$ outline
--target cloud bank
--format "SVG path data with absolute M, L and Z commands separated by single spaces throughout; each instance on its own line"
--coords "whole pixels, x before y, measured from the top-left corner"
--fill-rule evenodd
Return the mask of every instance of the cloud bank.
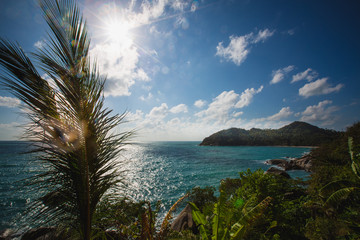
M 304 97 L 307 98 L 312 96 L 328 94 L 340 91 L 344 86 L 343 84 L 339 84 L 334 87 L 332 87 L 328 82 L 327 84 L 328 78 L 322 78 L 313 82 L 306 84 L 301 88 L 299 90 L 299 95 Z
M 4 97 L 0 96 L 0 106 L 3 107 L 13 108 L 18 107 L 21 103 L 21 102 L 18 98 L 8 97 Z

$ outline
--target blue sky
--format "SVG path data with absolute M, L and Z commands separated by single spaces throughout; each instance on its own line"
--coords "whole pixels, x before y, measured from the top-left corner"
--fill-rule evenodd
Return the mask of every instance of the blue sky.
M 107 76 L 105 105 L 118 113 L 128 111 L 127 119 L 129 123 L 122 125 L 119 130 L 137 128 L 137 140 L 155 141 L 164 140 L 201 140 L 213 132 L 230 127 L 248 128 L 277 128 L 296 120 L 305 121 L 324 128 L 343 130 L 360 119 L 360 14 L 360 4 L 357 0 L 341 1 L 310 1 L 304 0 L 284 1 L 222 0 L 218 1 L 202 0 L 189 1 L 185 0 L 112 1 L 84 0 L 78 2 L 87 20 L 92 41 L 90 54 L 97 62 L 102 74 Z M 44 46 L 47 28 L 35 1 L 26 0 L 0 1 L 0 36 L 19 43 L 28 53 Z M 0 140 L 17 139 L 21 134 L 21 128 L 26 122 L 22 115 L 21 102 L 5 91 L 0 91 Z

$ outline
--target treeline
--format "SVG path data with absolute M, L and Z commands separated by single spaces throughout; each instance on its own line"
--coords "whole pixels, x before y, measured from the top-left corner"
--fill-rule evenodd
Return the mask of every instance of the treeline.
M 340 136 L 340 132 L 337 131 L 319 128 L 308 123 L 296 121 L 279 129 L 261 129 L 253 128 L 249 130 L 234 128 L 220 131 L 204 139 L 200 145 L 207 146 L 317 146 L 332 141 Z

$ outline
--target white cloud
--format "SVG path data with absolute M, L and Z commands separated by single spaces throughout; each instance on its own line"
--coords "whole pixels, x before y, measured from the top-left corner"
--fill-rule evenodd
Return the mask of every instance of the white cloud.
M 176 114 L 177 113 L 187 113 L 188 111 L 188 109 L 186 105 L 184 104 L 180 104 L 176 106 L 175 106 L 170 109 L 170 113 L 171 112 Z
M 240 36 L 238 37 L 234 36 L 230 36 L 230 42 L 228 46 L 226 47 L 223 46 L 223 42 L 219 43 L 216 49 L 217 49 L 216 55 L 222 57 L 228 61 L 232 61 L 233 62 L 237 65 L 239 66 L 246 58 L 250 51 L 248 48 L 250 35 L 246 35 L 244 36 Z
M 174 25 L 175 28 L 180 28 L 180 27 L 185 30 L 189 28 L 190 25 L 188 20 L 183 16 L 179 16 L 175 22 Z
M 42 49 L 45 45 L 45 41 L 44 40 L 40 40 L 36 42 L 35 42 L 34 46 L 37 48 Z
M 200 99 L 196 101 L 195 100 L 194 106 L 196 106 L 198 108 L 202 108 L 206 103 L 206 101 Z
M 200 118 L 201 118 L 207 122 L 212 121 L 214 121 L 224 123 L 229 119 L 228 115 L 230 110 L 234 108 L 237 101 L 238 101 L 239 95 L 232 90 L 230 91 L 225 91 L 223 92 L 215 98 L 206 110 L 201 111 L 196 114 L 195 115 Z
M 287 34 L 291 35 L 291 36 L 295 34 L 295 30 L 293 29 L 291 29 L 287 31 Z
M 248 106 L 251 102 L 255 94 L 260 93 L 264 87 L 262 85 L 259 89 L 249 88 L 242 92 L 241 95 L 237 94 L 234 90 L 228 91 L 223 92 L 219 95 L 209 104 L 208 108 L 197 113 L 194 115 L 206 122 L 214 122 L 223 124 L 227 124 L 231 119 L 232 116 L 230 114 L 231 110 L 235 109 L 239 109 Z
M 229 37 L 230 41 L 229 45 L 226 47 L 223 46 L 223 42 L 219 42 L 216 48 L 217 49 L 216 56 L 221 57 L 227 61 L 231 61 L 235 63 L 238 67 L 242 63 L 243 63 L 250 52 L 250 46 L 259 42 L 263 42 L 274 34 L 274 31 L 270 31 L 269 29 L 263 29 L 265 30 L 260 30 L 254 37 L 254 33 L 250 33 L 242 36 L 236 36 L 232 35 Z
M 175 10 L 184 11 L 186 7 L 187 8 L 189 6 L 189 2 L 180 0 L 175 0 L 171 3 L 171 7 Z
M 321 122 L 321 125 L 325 125 L 324 126 L 333 124 L 336 120 L 336 118 L 331 114 L 339 110 L 339 108 L 335 106 L 327 106 L 332 104 L 332 101 L 328 100 L 323 100 L 325 101 L 320 102 L 316 105 L 310 106 L 307 107 L 304 112 L 300 113 L 301 117 L 301 121 L 311 122 L 312 123 L 317 122 Z
M 307 98 L 311 96 L 327 94 L 334 92 L 338 92 L 344 86 L 343 84 L 339 84 L 334 87 L 331 87 L 331 85 L 327 83 L 328 78 L 323 78 L 319 79 L 314 82 L 309 83 L 304 85 L 303 87 L 299 89 L 299 95 L 304 97 Z
M 239 100 L 236 104 L 235 107 L 238 108 L 242 108 L 248 106 L 251 102 L 255 94 L 257 94 L 261 92 L 263 88 L 263 86 L 260 86 L 257 90 L 253 88 L 247 89 L 242 93 Z
M 292 71 L 294 68 L 294 66 L 292 65 L 290 65 L 284 68 L 280 69 L 279 69 L 275 71 L 273 71 L 272 76 L 272 81 L 271 79 L 270 84 L 274 84 L 278 83 L 284 79 L 285 75 Z
M 231 115 L 236 118 L 244 114 L 242 113 L 244 112 L 235 112 Z
M 148 101 L 152 99 L 153 97 L 152 93 L 150 92 L 149 92 L 147 97 L 142 96 L 141 95 L 140 100 L 144 101 Z
M 0 96 L 0 106 L 3 107 L 7 107 L 11 108 L 18 107 L 21 103 L 21 102 L 18 98 L 8 97 L 4 97 Z
M 149 114 L 146 115 L 147 118 L 151 120 L 161 120 L 165 118 L 169 112 L 168 107 L 166 103 L 162 103 L 159 107 L 155 107 L 151 110 Z
M 126 114 L 126 120 L 132 122 L 136 122 L 143 119 L 144 113 L 140 110 L 136 110 L 136 112 L 135 113 L 129 112 Z
M 19 140 L 20 140 L 24 133 L 24 128 L 23 128 L 26 123 L 16 122 L 12 122 L 10 123 L 0 123 L 0 128 L 1 132 L 0 137 L 0 141 Z
M 293 115 L 293 113 L 290 108 L 291 107 L 283 107 L 279 112 L 271 116 L 267 117 L 267 120 L 274 121 L 278 121 L 278 120 L 287 118 Z
M 149 78 L 142 68 L 140 68 L 137 66 L 139 59 L 139 55 L 136 47 L 128 43 L 123 45 L 112 43 L 102 43 L 95 45 L 91 50 L 89 54 L 95 58 L 98 64 L 99 70 L 102 73 L 106 74 L 107 78 L 105 89 L 105 96 L 127 96 L 131 95 L 129 90 L 131 86 L 135 84 L 135 80 L 149 81 Z
M 292 80 L 291 83 L 292 83 L 306 79 L 309 83 L 310 82 L 316 78 L 318 74 L 316 74 L 318 73 L 310 68 L 309 68 L 302 72 L 298 73 L 292 76 Z
M 266 117 L 253 119 L 248 122 L 248 126 L 253 126 L 249 128 L 255 127 L 268 128 L 276 128 L 280 126 L 286 125 L 289 122 L 282 120 L 285 119 L 286 119 L 295 114 L 291 111 L 290 107 L 283 107 L 279 112 L 270 116 Z
M 254 43 L 263 42 L 268 38 L 272 36 L 276 32 L 274 31 L 270 31 L 269 29 L 265 29 L 263 30 L 259 30 L 258 34 L 256 35 L 254 40 L 253 41 Z

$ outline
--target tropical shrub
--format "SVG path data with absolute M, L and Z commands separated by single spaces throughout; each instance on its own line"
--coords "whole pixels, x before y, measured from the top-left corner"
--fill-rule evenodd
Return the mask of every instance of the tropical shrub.
M 343 136 L 332 143 L 325 145 L 314 151 L 317 157 L 314 158 L 315 170 L 310 181 L 309 191 L 311 195 L 311 201 L 308 202 L 308 206 L 313 209 L 311 218 L 309 218 L 306 227 L 306 236 L 310 239 L 358 239 L 360 236 L 360 205 L 359 201 L 360 197 L 359 190 L 359 170 L 360 134 L 360 123 L 357 123 L 347 129 Z

